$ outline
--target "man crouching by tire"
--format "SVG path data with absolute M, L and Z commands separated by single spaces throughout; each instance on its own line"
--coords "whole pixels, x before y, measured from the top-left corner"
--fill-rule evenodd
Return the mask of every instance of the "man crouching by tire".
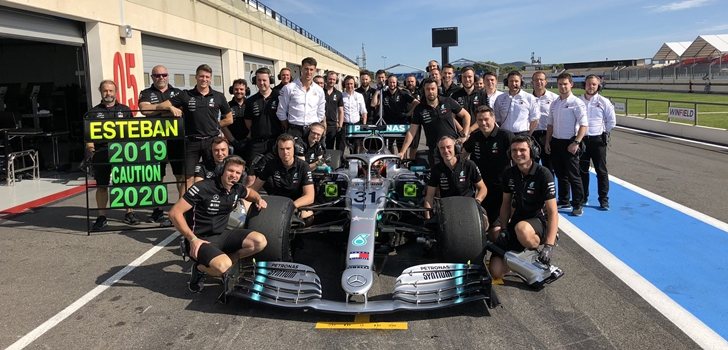
M 495 228 L 490 234 L 490 240 L 504 250 L 519 251 L 526 249 L 536 249 L 540 244 L 545 245 L 537 258 L 544 264 L 550 264 L 551 257 L 557 237 L 558 219 L 554 180 L 550 170 L 533 161 L 532 156 L 534 148 L 533 142 L 528 136 L 517 136 L 512 139 L 509 150 L 514 166 L 506 169 L 503 175 L 503 200 L 500 211 L 499 221 L 506 224 Z M 489 268 L 491 274 L 494 279 L 502 278 L 509 269 L 504 263 L 502 257 L 495 254 L 491 257 Z
M 248 257 L 263 250 L 267 243 L 265 236 L 259 232 L 245 229 L 226 230 L 229 215 L 241 199 L 255 203 L 260 210 L 268 205 L 256 191 L 247 188 L 238 182 L 244 171 L 244 161 L 240 157 L 232 155 L 224 159 L 220 172 L 214 177 L 196 183 L 190 187 L 181 200 L 172 207 L 169 213 L 170 218 L 175 227 L 185 239 L 187 253 L 194 262 L 188 289 L 196 294 L 204 288 L 204 276 L 224 276 L 234 263 L 243 258 Z

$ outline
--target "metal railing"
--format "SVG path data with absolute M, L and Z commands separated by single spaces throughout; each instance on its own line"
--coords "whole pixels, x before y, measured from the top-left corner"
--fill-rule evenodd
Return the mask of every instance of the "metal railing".
M 357 65 L 357 62 L 351 59 L 301 27 L 284 16 L 257 0 L 241 0 L 251 7 L 259 11 L 272 18 L 282 25 L 294 30 L 294 31 L 312 41 L 316 44 L 336 54 L 353 64 Z
M 728 129 L 728 104 L 703 102 L 674 101 L 670 100 L 654 99 L 644 99 L 624 97 L 609 97 L 615 107 L 615 111 L 617 115 L 642 117 L 648 119 L 663 120 L 669 122 L 673 122 L 698 126 L 696 125 L 724 129 Z M 690 109 L 695 111 L 694 119 L 692 121 L 688 119 L 670 116 L 669 111 L 671 107 Z

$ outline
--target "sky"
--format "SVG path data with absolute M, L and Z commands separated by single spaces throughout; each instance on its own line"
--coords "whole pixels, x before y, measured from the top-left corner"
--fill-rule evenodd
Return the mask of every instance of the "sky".
M 458 27 L 459 45 L 449 49 L 450 62 L 462 58 L 477 61 L 493 61 L 499 63 L 522 61 L 530 62 L 531 51 L 545 64 L 604 60 L 652 58 L 664 42 L 691 41 L 701 34 L 728 34 L 728 2 L 724 0 L 687 0 L 667 1 L 645 0 L 558 0 L 548 1 L 428 0 L 401 1 L 361 0 L 262 0 L 265 4 L 289 19 L 353 60 L 360 56 L 362 43 L 365 47 L 368 70 L 374 70 L 399 63 L 423 69 L 429 59 L 441 59 L 441 48 L 432 48 L 431 29 L 439 27 Z

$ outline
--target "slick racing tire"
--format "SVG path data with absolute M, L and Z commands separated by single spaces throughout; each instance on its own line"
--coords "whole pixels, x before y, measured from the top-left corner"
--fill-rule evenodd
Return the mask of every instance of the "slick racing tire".
M 259 232 L 265 236 L 267 241 L 266 249 L 254 256 L 257 260 L 266 261 L 291 261 L 291 240 L 290 231 L 291 219 L 294 214 L 294 206 L 292 200 L 286 197 L 274 196 L 266 196 L 267 208 L 259 211 L 253 203 L 247 216 L 247 228 Z
M 437 244 L 441 258 L 446 262 L 463 263 L 477 258 L 479 254 L 483 251 L 485 244 L 485 232 L 486 224 L 483 220 L 483 216 L 476 201 L 470 197 L 448 197 L 439 199 L 437 206 L 439 218 L 439 229 L 437 239 Z M 480 262 L 471 261 L 476 264 Z

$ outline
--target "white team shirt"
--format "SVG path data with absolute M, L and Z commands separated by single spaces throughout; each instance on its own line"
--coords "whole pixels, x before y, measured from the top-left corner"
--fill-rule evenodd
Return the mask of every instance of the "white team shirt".
M 554 102 L 552 102 L 548 118 L 547 125 L 553 126 L 552 137 L 556 139 L 570 139 L 575 136 L 581 126 L 588 126 L 586 107 L 584 103 L 578 98 L 571 93 L 566 99 L 557 98 Z
M 496 121 L 501 128 L 508 130 L 514 133 L 525 132 L 529 132 L 529 125 L 531 121 L 539 120 L 540 116 L 538 112 L 538 101 L 534 96 L 527 92 L 520 90 L 516 95 L 512 96 L 508 93 L 503 93 L 496 98 L 493 109 L 494 109 Z
M 538 111 L 540 116 L 538 125 L 535 130 L 547 130 L 547 117 L 548 117 L 551 105 L 555 100 L 559 98 L 559 95 L 548 90 L 547 89 L 543 95 L 538 97 L 534 96 L 537 100 L 539 105 Z
M 587 136 L 598 136 L 605 132 L 610 132 L 616 125 L 616 118 L 613 104 L 608 99 L 597 93 L 591 99 L 587 100 L 584 94 L 579 98 L 585 103 L 588 117 L 588 125 Z
M 499 96 L 503 94 L 503 92 L 498 90 L 494 90 L 496 91 L 491 95 L 487 95 L 487 91 L 486 94 L 488 99 L 489 105 L 489 107 L 494 108 L 495 101 L 497 98 Z
M 306 126 L 316 122 L 323 122 L 325 117 L 325 94 L 322 88 L 313 82 L 308 91 L 304 90 L 302 83 L 300 79 L 296 79 L 293 83 L 286 84 L 280 91 L 279 102 L 277 113 L 278 120 L 287 121 L 291 124 L 302 126 Z
M 361 93 L 354 91 L 351 95 L 344 91 L 342 93 L 343 97 L 342 99 L 344 107 L 344 123 L 357 123 L 361 120 L 361 116 L 365 115 L 367 114 L 367 110 L 363 95 Z

